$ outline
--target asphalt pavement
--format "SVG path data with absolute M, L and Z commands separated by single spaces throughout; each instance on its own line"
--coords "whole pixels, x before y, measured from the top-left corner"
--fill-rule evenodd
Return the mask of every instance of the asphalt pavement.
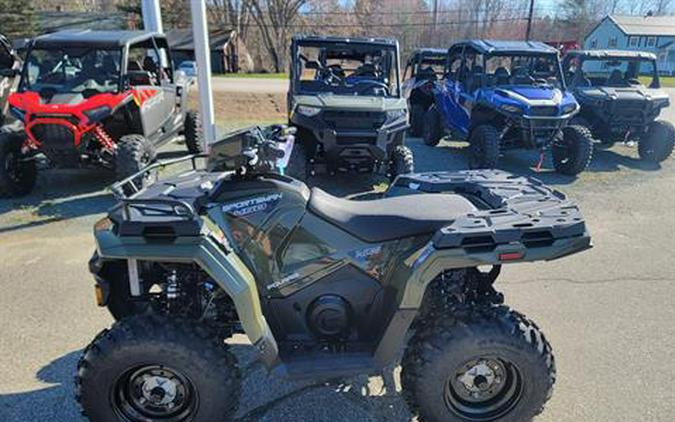
M 536 176 L 579 200 L 596 247 L 584 253 L 554 262 L 514 265 L 506 267 L 497 285 L 505 294 L 508 303 L 538 322 L 554 348 L 558 372 L 554 395 L 538 421 L 572 422 L 585 421 L 675 421 L 675 304 L 673 300 L 675 233 L 675 157 L 657 167 L 639 162 L 636 149 L 620 145 L 597 152 L 591 168 L 577 179 L 555 175 L 549 162 L 540 174 L 532 170 L 538 158 L 536 153 L 509 153 L 503 160 L 503 169 Z M 98 331 L 112 323 L 106 311 L 95 306 L 91 279 L 86 264 L 93 250 L 92 225 L 113 202 L 103 189 L 112 180 L 93 171 L 66 172 L 48 171 L 40 175 L 37 191 L 25 198 L 0 201 L 0 421 L 71 421 L 80 418 L 73 397 L 72 379 L 79 353 Z M 254 359 L 253 349 L 240 335 L 232 343 L 246 374 L 238 421 L 408 421 L 412 419 L 399 395 L 398 371 L 393 367 L 378 377 L 361 376 L 338 383 L 296 383 L 270 377 Z M 411 139 L 418 171 L 466 168 L 463 144 L 443 142 L 436 148 L 425 147 L 419 139 Z M 355 183 L 357 176 L 345 176 L 327 184 L 333 192 L 346 195 L 370 188 L 382 181 Z M 181 153 L 180 145 L 163 152 L 165 158 Z M 675 121 L 672 108 L 666 118 Z M 346 182 L 358 187 L 344 190 Z

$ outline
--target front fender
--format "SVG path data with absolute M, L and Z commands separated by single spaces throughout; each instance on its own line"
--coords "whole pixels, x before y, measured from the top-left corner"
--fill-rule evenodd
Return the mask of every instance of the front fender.
M 232 299 L 243 328 L 250 341 L 257 349 L 263 362 L 269 367 L 275 366 L 278 356 L 278 347 L 262 312 L 255 280 L 252 274 L 235 253 L 227 252 L 207 235 L 176 238 L 172 243 L 161 243 L 150 241 L 142 237 L 119 237 L 109 228 L 95 230 L 98 255 L 103 259 L 135 259 L 162 262 L 193 262 L 200 266 Z

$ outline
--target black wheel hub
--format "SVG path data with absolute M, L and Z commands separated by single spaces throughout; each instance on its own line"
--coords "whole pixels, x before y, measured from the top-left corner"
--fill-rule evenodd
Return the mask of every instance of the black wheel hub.
M 193 413 L 197 405 L 197 396 L 193 385 L 189 379 L 179 372 L 169 367 L 158 365 L 148 365 L 130 369 L 116 381 L 111 397 L 114 410 L 123 421 L 144 421 L 148 419 L 171 421 L 184 421 Z
M 473 421 L 489 421 L 497 419 L 508 413 L 518 402 L 522 393 L 522 378 L 519 370 L 515 365 L 503 359 L 492 357 L 481 357 L 466 361 L 456 369 L 455 373 L 450 376 L 446 385 L 444 395 L 446 406 L 455 414 L 465 419 Z

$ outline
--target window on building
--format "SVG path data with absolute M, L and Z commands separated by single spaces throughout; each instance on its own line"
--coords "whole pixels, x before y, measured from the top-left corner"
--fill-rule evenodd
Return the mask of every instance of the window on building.
M 616 48 L 618 43 L 617 37 L 610 37 L 608 41 L 608 48 Z
M 646 42 L 646 46 L 649 47 L 655 47 L 657 43 L 657 37 L 648 37 Z
M 629 47 L 633 48 L 637 48 L 639 45 L 639 37 L 635 36 L 633 36 L 629 38 Z
M 593 39 L 594 40 L 591 40 L 590 44 L 590 48 L 594 49 L 597 48 L 597 40 Z

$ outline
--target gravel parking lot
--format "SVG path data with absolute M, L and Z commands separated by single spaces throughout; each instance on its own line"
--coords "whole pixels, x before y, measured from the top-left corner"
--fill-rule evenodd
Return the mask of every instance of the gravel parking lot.
M 554 395 L 539 421 L 673 421 L 675 412 L 675 307 L 673 300 L 675 230 L 675 157 L 659 167 L 640 163 L 635 149 L 620 145 L 597 153 L 591 169 L 576 180 L 544 170 L 536 175 L 532 169 L 538 158 L 536 153 L 510 154 L 504 159 L 504 169 L 537 176 L 579 200 L 594 238 L 595 249 L 565 260 L 507 267 L 497 285 L 506 293 L 507 302 L 534 319 L 543 328 L 556 353 L 558 376 Z M 72 377 L 81 350 L 99 330 L 112 323 L 108 313 L 94 305 L 92 283 L 86 264 L 93 249 L 92 225 L 113 202 L 103 189 L 111 180 L 94 172 L 47 172 L 41 174 L 37 190 L 27 198 L 0 201 L 0 375 L 0 421 L 50 420 L 54 422 L 78 420 L 79 416 L 73 397 Z M 232 342 L 246 375 L 238 421 L 409 421 L 411 417 L 397 391 L 397 370 L 386 370 L 382 377 L 362 377 L 326 384 L 296 383 L 268 377 L 264 369 L 253 360 L 253 352 L 242 336 Z M 462 145 L 445 142 L 435 149 L 424 146 L 419 139 L 411 139 L 418 171 L 466 168 Z M 369 183 L 347 191 L 339 187 L 355 176 L 347 176 L 330 186 L 334 192 L 345 194 L 372 187 Z M 174 156 L 183 149 L 178 145 L 163 152 L 164 158 Z M 666 118 L 675 121 L 673 109 Z

